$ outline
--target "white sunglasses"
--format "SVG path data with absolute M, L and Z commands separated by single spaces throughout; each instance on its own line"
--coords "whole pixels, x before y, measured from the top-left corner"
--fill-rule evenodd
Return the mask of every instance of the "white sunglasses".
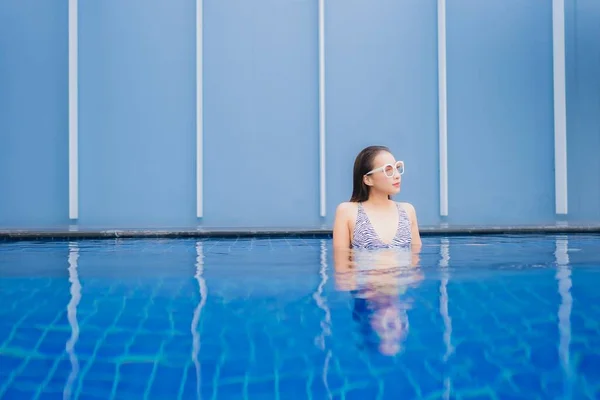
M 402 161 L 398 161 L 394 164 L 387 164 L 381 167 L 376 168 L 366 173 L 366 175 L 368 175 L 381 171 L 383 171 L 386 177 L 391 178 L 393 177 L 396 171 L 401 175 L 404 173 L 404 162 Z

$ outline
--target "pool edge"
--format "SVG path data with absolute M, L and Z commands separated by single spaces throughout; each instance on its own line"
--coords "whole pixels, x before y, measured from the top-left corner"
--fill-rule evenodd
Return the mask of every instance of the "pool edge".
M 171 230 L 146 230 L 125 229 L 121 230 L 0 230 L 0 240 L 6 241 L 11 240 L 37 240 L 94 239 L 135 238 L 218 238 L 229 239 L 233 238 L 266 237 L 329 238 L 332 234 L 331 229 L 193 229 Z M 496 226 L 486 227 L 468 226 L 446 227 L 420 227 L 421 236 L 489 235 L 514 234 L 553 234 L 600 233 L 600 225 L 591 225 L 589 226 Z

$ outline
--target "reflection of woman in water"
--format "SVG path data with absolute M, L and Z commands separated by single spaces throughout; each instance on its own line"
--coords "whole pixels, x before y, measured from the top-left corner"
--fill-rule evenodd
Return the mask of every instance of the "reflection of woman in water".
M 396 355 L 401 349 L 401 344 L 405 339 L 408 333 L 409 325 L 407 310 L 411 307 L 408 299 L 404 298 L 407 290 L 419 282 L 423 278 L 418 269 L 413 263 L 412 253 L 404 250 L 393 249 L 367 252 L 359 250 L 352 250 L 350 255 L 351 261 L 346 264 L 336 264 L 336 280 L 338 289 L 350 292 L 353 298 L 352 316 L 357 323 L 365 347 L 376 349 L 383 354 L 390 355 Z
M 390 197 L 400 192 L 401 175 L 404 171 L 404 163 L 396 160 L 387 148 L 382 146 L 371 146 L 362 150 L 355 159 L 353 174 L 353 189 L 350 201 L 340 204 L 336 211 L 333 233 L 333 244 L 338 288 L 351 291 L 354 298 L 353 317 L 359 324 L 369 345 L 372 332 L 377 337 L 379 350 L 386 354 L 396 354 L 400 348 L 400 343 L 405 336 L 408 328 L 406 308 L 400 301 L 401 292 L 407 287 L 402 281 L 414 274 L 413 264 L 417 263 L 421 243 L 415 210 L 411 204 L 393 202 Z

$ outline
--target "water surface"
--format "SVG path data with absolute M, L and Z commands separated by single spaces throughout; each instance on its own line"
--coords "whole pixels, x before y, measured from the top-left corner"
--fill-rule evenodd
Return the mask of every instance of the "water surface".
M 135 240 L 0 242 L 0 399 L 329 399 L 579 399 L 600 397 L 600 236 L 587 235 L 564 236 L 505 236 L 425 237 L 418 263 L 397 261 L 396 269 L 381 262 L 357 262 L 352 269 L 336 272 L 329 239 Z

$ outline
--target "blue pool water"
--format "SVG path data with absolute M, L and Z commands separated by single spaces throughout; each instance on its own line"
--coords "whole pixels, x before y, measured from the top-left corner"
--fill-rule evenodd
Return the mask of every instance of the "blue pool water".
M 127 240 L 35 242 L 0 242 L 0 399 L 436 399 L 580 399 L 600 397 L 600 236 L 520 236 L 426 237 L 418 266 L 400 269 L 385 267 L 384 263 L 356 264 L 350 271 L 335 271 L 330 239 L 151 240 Z

